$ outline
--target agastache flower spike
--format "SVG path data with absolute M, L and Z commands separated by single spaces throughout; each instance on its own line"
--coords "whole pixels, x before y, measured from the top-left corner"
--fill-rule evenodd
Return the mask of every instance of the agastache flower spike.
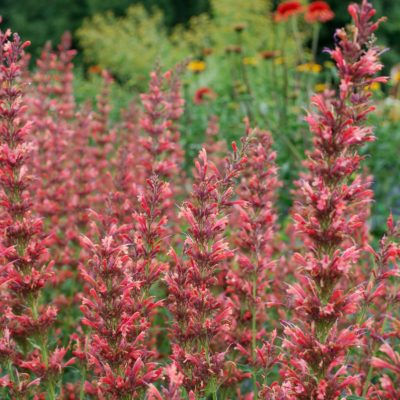
M 242 175 L 240 183 L 237 188 L 237 196 L 245 203 L 243 206 L 237 205 L 232 213 L 230 226 L 237 229 L 233 233 L 233 242 L 237 250 L 237 265 L 230 266 L 226 274 L 226 294 L 231 300 L 233 307 L 233 318 L 235 322 L 231 329 L 231 337 L 232 345 L 238 347 L 240 351 L 239 358 L 246 354 L 245 363 L 252 365 L 254 382 L 253 389 L 256 397 L 257 390 L 258 350 L 258 344 L 265 335 L 265 325 L 268 315 L 266 308 L 267 302 L 271 300 L 270 285 L 274 286 L 273 281 L 275 263 L 273 259 L 275 234 L 277 230 L 277 216 L 275 208 L 275 203 L 280 182 L 277 178 L 277 168 L 275 163 L 276 153 L 271 150 L 272 140 L 268 132 L 254 130 L 251 136 L 248 153 L 248 161 Z
M 145 149 L 146 155 L 143 159 L 144 168 L 148 171 L 145 177 L 149 178 L 154 173 L 163 178 L 171 179 L 177 173 L 179 165 L 182 160 L 182 151 L 179 144 L 179 135 L 174 122 L 181 116 L 182 112 L 183 101 L 180 95 L 180 83 L 176 74 L 169 71 L 163 75 L 159 69 L 155 72 L 151 73 L 151 76 L 148 93 L 142 94 L 141 98 L 144 109 L 140 122 L 142 128 L 146 135 L 141 138 L 141 146 Z
M 89 265 L 81 265 L 81 273 L 83 280 L 87 283 L 86 294 L 82 301 L 83 323 L 92 329 L 87 345 L 86 365 L 92 377 L 85 385 L 87 393 L 107 398 L 130 399 L 138 398 L 145 393 L 149 384 L 157 380 L 162 371 L 154 362 L 156 355 L 151 329 L 152 318 L 161 302 L 156 301 L 149 291 L 160 279 L 161 274 L 167 266 L 156 258 L 161 249 L 165 232 L 166 217 L 162 213 L 162 202 L 168 185 L 160 180 L 155 175 L 147 181 L 147 187 L 139 197 L 140 208 L 131 217 L 132 221 L 130 225 L 118 225 L 118 216 L 113 213 L 113 195 L 109 196 L 106 212 L 103 216 L 92 212 L 98 244 L 83 236 L 82 243 L 92 256 Z
M 398 322 L 395 310 L 400 301 L 398 293 L 398 281 L 400 274 L 398 263 L 400 255 L 400 222 L 394 224 L 392 214 L 387 221 L 387 234 L 381 239 L 379 251 L 369 248 L 375 262 L 375 268 L 372 272 L 364 290 L 364 305 L 357 321 L 364 324 L 369 331 L 369 335 L 364 335 L 363 339 L 365 352 L 370 362 L 366 363 L 362 360 L 359 367 L 365 378 L 361 384 L 360 394 L 373 399 L 377 398 L 394 399 L 400 394 L 396 388 L 400 382 L 400 358 L 397 351 L 396 341 L 391 342 L 392 338 L 398 336 L 399 330 L 392 327 Z M 379 381 L 379 385 L 375 385 L 372 381 Z M 387 374 L 383 373 L 386 369 L 391 373 Z
M 91 259 L 88 265 L 81 265 L 81 275 L 87 285 L 85 294 L 82 300 L 81 310 L 84 316 L 81 323 L 91 328 L 86 346 L 85 360 L 89 374 L 89 378 L 85 383 L 85 391 L 101 399 L 106 398 L 130 399 L 141 398 L 150 383 L 154 382 L 160 375 L 161 371 L 151 359 L 153 353 L 148 350 L 145 343 L 149 326 L 148 316 L 145 311 L 150 312 L 156 305 L 149 299 L 143 299 L 141 293 L 144 282 L 136 279 L 132 274 L 133 262 L 128 253 L 128 245 L 122 245 L 120 236 L 126 235 L 129 227 L 125 225 L 117 226 L 109 205 L 104 216 L 92 212 L 92 216 L 97 232 L 98 244 L 87 237 L 82 237 L 82 245 L 90 252 Z
M 221 172 L 210 162 L 204 149 L 200 153 L 195 163 L 195 178 L 191 199 L 182 205 L 181 214 L 189 226 L 184 245 L 184 259 L 180 259 L 176 253 L 171 251 L 176 264 L 166 278 L 169 292 L 169 308 L 173 316 L 173 323 L 171 331 L 172 349 L 172 359 L 178 371 L 183 374 L 183 386 L 190 397 L 204 395 L 207 388 L 216 396 L 217 387 L 223 379 L 223 375 L 226 347 L 221 353 L 214 350 L 217 338 L 224 334 L 228 327 L 230 316 L 230 312 L 223 299 L 216 296 L 213 292 L 217 282 L 217 274 L 224 260 L 230 258 L 233 254 L 223 237 L 228 220 L 224 214 L 225 209 L 236 204 L 232 200 L 234 180 L 243 168 L 246 161 L 244 154 L 248 147 L 246 139 L 241 152 L 237 151 L 237 146 L 233 146 L 233 154 Z
M 333 400 L 346 393 L 350 393 L 350 387 L 357 383 L 358 375 L 352 375 L 343 363 L 351 347 L 360 345 L 360 331 L 358 327 L 349 325 L 345 317 L 354 314 L 358 309 L 363 296 L 360 290 L 349 286 L 349 277 L 360 256 L 360 246 L 352 240 L 359 228 L 363 226 L 365 216 L 352 213 L 356 205 L 372 198 L 368 184 L 357 174 L 362 157 L 357 153 L 360 146 L 374 139 L 372 129 L 364 124 L 367 114 L 373 110 L 369 102 L 371 95 L 367 88 L 374 82 L 384 82 L 387 78 L 373 76 L 383 68 L 379 61 L 380 50 L 373 43 L 371 36 L 380 23 L 370 22 L 375 10 L 367 1 L 363 0 L 361 6 L 351 4 L 349 11 L 355 23 L 348 33 L 344 29 L 336 31 L 337 45 L 330 53 L 337 66 L 340 83 L 337 95 L 333 93 L 317 95 L 312 98 L 313 109 L 306 118 L 314 137 L 314 148 L 308 155 L 305 165 L 308 171 L 298 183 L 299 192 L 294 218 L 297 231 L 304 241 L 307 251 L 297 258 L 302 275 L 299 285 L 295 284 L 290 287 L 289 293 L 292 297 L 298 325 L 288 324 L 285 329 L 284 347 L 292 354 L 283 373 L 285 379 L 284 386 L 290 389 L 290 399 L 316 399 Z
M 35 149 L 30 161 L 35 174 L 39 178 L 35 181 L 36 197 L 35 211 L 49 223 L 46 229 L 51 231 L 50 251 L 56 262 L 56 268 L 65 265 L 70 266 L 71 252 L 68 245 L 68 236 L 64 234 L 68 230 L 69 198 L 68 183 L 72 182 L 72 166 L 69 161 L 68 152 L 72 137 L 72 120 L 74 116 L 75 106 L 73 94 L 73 59 L 77 51 L 70 48 L 71 44 L 71 35 L 67 32 L 63 36 L 57 52 L 52 50 L 50 43 L 46 44 L 41 56 L 36 63 L 37 68 L 32 77 L 33 85 L 28 93 L 29 117 L 33 122 L 32 140 Z M 59 281 L 68 276 L 68 271 L 64 274 L 58 273 L 55 279 Z
M 179 142 L 179 133 L 177 122 L 183 112 L 184 101 L 181 95 L 181 85 L 180 81 L 181 67 L 174 71 L 168 71 L 162 75 L 160 68 L 151 73 L 148 92 L 141 95 L 142 104 L 144 109 L 140 119 L 140 123 L 143 134 L 140 140 L 140 147 L 142 151 L 140 162 L 144 170 L 141 174 L 146 180 L 155 174 L 162 180 L 168 181 L 170 190 L 170 202 L 164 201 L 165 213 L 171 223 L 176 221 L 176 214 L 174 208 L 174 201 L 180 190 L 179 188 L 184 186 L 184 174 L 180 169 L 183 159 L 183 152 Z M 176 231 L 174 223 L 169 229 Z
M 26 140 L 33 124 L 27 120 L 24 98 L 24 85 L 21 81 L 23 49 L 30 43 L 22 43 L 18 35 L 0 31 L 0 203 L 0 261 L 2 266 L 0 270 L 2 318 L 0 317 L 2 342 L 2 366 L 7 365 L 7 376 L 2 369 L 2 385 L 17 399 L 25 398 L 31 394 L 41 395 L 45 390 L 48 399 L 55 399 L 60 375 L 63 369 L 73 361 L 63 362 L 65 349 L 52 350 L 48 339 L 49 329 L 53 324 L 57 316 L 57 311 L 54 307 L 43 304 L 42 290 L 53 274 L 51 262 L 45 244 L 41 221 L 33 214 L 33 199 L 29 192 L 32 179 L 26 166 L 31 152 L 31 146 Z
M 118 151 L 115 158 L 114 163 L 115 174 L 113 179 L 115 188 L 114 199 L 115 212 L 119 219 L 120 223 L 128 223 L 131 216 L 129 210 L 136 209 L 138 193 L 143 184 L 146 180 L 145 173 L 138 162 L 142 158 L 141 149 L 138 145 L 140 141 L 140 125 L 139 120 L 141 116 L 141 110 L 134 100 L 129 105 L 127 109 L 121 112 L 121 122 L 118 127 L 118 132 L 117 136 L 118 142 Z
M 225 141 L 218 138 L 219 136 L 219 129 L 218 116 L 212 115 L 209 119 L 207 128 L 205 134 L 205 141 L 203 146 L 207 152 L 208 159 L 211 161 L 219 168 L 223 167 L 224 156 L 227 152 L 227 146 Z

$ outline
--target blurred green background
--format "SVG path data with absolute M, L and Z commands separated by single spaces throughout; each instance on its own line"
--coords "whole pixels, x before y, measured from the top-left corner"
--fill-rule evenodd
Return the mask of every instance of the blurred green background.
M 67 0 L 0 0 L 0 11 L 5 25 L 12 26 L 14 31 L 18 31 L 23 37 L 30 38 L 32 45 L 32 53 L 38 55 L 45 42 L 49 40 L 56 44 L 63 33 L 68 30 L 74 33 L 82 24 L 84 19 L 109 10 L 117 16 L 123 16 L 130 5 L 142 4 L 149 14 L 158 9 L 163 12 L 163 23 L 168 31 L 179 24 L 187 25 L 191 17 L 199 14 L 206 13 L 212 17 L 213 11 L 209 0 Z M 381 0 L 373 2 L 378 15 L 385 15 L 390 17 L 382 28 L 379 35 L 381 42 L 388 46 L 391 50 L 384 58 L 386 64 L 393 65 L 399 59 L 400 49 L 400 43 L 398 39 L 400 32 L 400 0 Z M 348 0 L 327 0 L 329 4 L 335 13 L 335 18 L 324 26 L 321 35 L 320 47 L 330 46 L 333 33 L 336 27 L 341 26 L 348 22 L 347 6 L 352 2 Z M 279 0 L 275 0 L 270 3 L 273 8 L 279 4 Z M 75 40 L 75 47 L 79 47 L 79 41 Z
M 22 36 L 30 39 L 32 43 L 32 53 L 38 55 L 45 42 L 49 40 L 54 43 L 58 42 L 62 34 L 66 31 L 75 32 L 82 24 L 83 20 L 96 14 L 111 11 L 117 16 L 121 16 L 125 14 L 128 7 L 137 4 L 142 4 L 150 14 L 156 8 L 162 10 L 164 16 L 163 21 L 168 30 L 178 24 L 187 23 L 191 16 L 205 12 L 210 12 L 209 0 L 50 0 L 0 0 L 0 13 L 3 17 L 4 24 L 10 26 Z M 77 40 L 74 44 L 79 47 Z

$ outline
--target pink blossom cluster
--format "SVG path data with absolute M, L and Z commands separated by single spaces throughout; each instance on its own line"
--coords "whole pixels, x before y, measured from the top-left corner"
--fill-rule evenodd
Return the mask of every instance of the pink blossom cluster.
M 9 30 L 0 32 L 0 100 L 0 179 L 1 201 L 0 237 L 1 264 L 0 273 L 1 317 L 0 322 L 1 336 L 0 343 L 2 363 L 0 385 L 6 388 L 11 397 L 17 399 L 27 398 L 31 392 L 39 394 L 47 393 L 48 398 L 56 399 L 56 384 L 65 367 L 73 363 L 73 358 L 65 361 L 66 349 L 62 347 L 55 347 L 50 342 L 51 332 L 57 317 L 57 308 L 44 301 L 43 290 L 53 275 L 53 263 L 46 248 L 46 238 L 43 231 L 43 223 L 35 214 L 33 208 L 33 200 L 29 192 L 29 186 L 33 179 L 27 167 L 32 148 L 27 138 L 32 128 L 32 122 L 26 120 L 27 107 L 24 103 L 24 84 L 21 80 L 23 52 L 30 42 L 22 42 L 17 34 L 12 35 Z M 4 365 L 9 366 L 4 371 Z
M 389 215 L 386 235 L 374 246 L 368 228 L 372 197 L 372 178 L 363 167 L 362 146 L 376 139 L 367 118 L 373 110 L 371 89 L 372 84 L 385 82 L 374 35 L 383 19 L 374 19 L 375 10 L 367 0 L 348 6 L 353 25 L 336 31 L 336 46 L 329 53 L 337 68 L 337 88 L 314 96 L 306 118 L 313 140 L 293 195 L 292 224 L 279 216 L 277 202 L 282 186 L 272 134 L 246 124 L 240 148 L 233 141 L 231 153 L 222 139 L 217 116 L 209 117 L 205 142 L 194 163 L 193 173 L 184 172 L 182 141 L 185 120 L 181 65 L 164 73 L 159 67 L 150 76 L 148 89 L 115 118 L 113 91 L 116 84 L 110 72 L 104 71 L 97 78 L 102 84 L 98 97 L 81 105 L 76 101 L 73 88 L 75 50 L 71 49 L 71 35 L 64 35 L 58 48 L 46 45 L 33 70 L 29 70 L 28 42 L 22 42 L 17 34 L 0 31 L 0 399 L 198 400 L 202 399 L 285 400 L 400 399 L 400 334 L 398 277 L 400 225 Z
M 291 284 L 288 290 L 296 316 L 295 320 L 285 323 L 283 346 L 288 354 L 283 371 L 285 392 L 290 399 L 335 399 L 343 393 L 353 393 L 363 377 L 351 366 L 349 358 L 350 350 L 362 345 L 363 328 L 351 317 L 359 312 L 363 294 L 362 286 L 355 287 L 349 283 L 355 265 L 360 262 L 362 247 L 353 240 L 363 225 L 363 213 L 354 211 L 354 207 L 362 205 L 371 201 L 371 192 L 367 181 L 363 180 L 359 172 L 361 157 L 359 153 L 360 146 L 374 139 L 372 128 L 365 124 L 366 117 L 373 109 L 370 103 L 371 94 L 367 89 L 373 82 L 385 82 L 387 78 L 374 76 L 382 67 L 379 61 L 380 50 L 371 39 L 372 33 L 378 28 L 379 22 L 370 21 L 375 13 L 369 2 L 363 1 L 361 5 L 349 5 L 349 11 L 355 25 L 348 32 L 343 29 L 336 31 L 337 44 L 330 54 L 337 67 L 339 79 L 338 93 L 326 93 L 314 96 L 312 102 L 314 108 L 306 118 L 312 132 L 314 147 L 304 164 L 308 171 L 297 184 L 299 188 L 299 197 L 295 205 L 295 228 L 304 241 L 304 251 L 296 254 L 295 259 L 302 272 L 296 283 Z

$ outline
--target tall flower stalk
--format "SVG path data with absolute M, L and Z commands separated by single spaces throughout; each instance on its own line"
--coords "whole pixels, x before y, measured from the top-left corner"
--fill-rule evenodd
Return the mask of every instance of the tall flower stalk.
M 148 92 L 141 95 L 141 99 L 144 110 L 140 119 L 140 123 L 143 134 L 140 139 L 140 146 L 143 151 L 141 162 L 144 171 L 143 175 L 146 180 L 155 173 L 161 179 L 169 182 L 170 192 L 170 202 L 163 202 L 170 222 L 175 221 L 174 201 L 184 185 L 184 173 L 180 174 L 179 170 L 183 160 L 183 152 L 179 140 L 180 136 L 177 122 L 183 113 L 184 101 L 181 94 L 180 67 L 175 71 L 170 70 L 163 74 L 159 69 L 151 73 Z M 179 229 L 174 229 L 175 233 Z
M 229 325 L 230 310 L 225 301 L 214 292 L 217 282 L 217 274 L 224 260 L 234 256 L 223 236 L 228 222 L 223 210 L 235 204 L 232 200 L 234 180 L 242 169 L 246 160 L 242 154 L 238 152 L 235 145 L 232 159 L 227 162 L 222 173 L 208 160 L 205 150 L 201 151 L 195 165 L 195 180 L 193 186 L 191 199 L 183 204 L 181 214 L 189 226 L 187 235 L 183 246 L 185 259 L 181 259 L 174 253 L 175 264 L 166 279 L 169 292 L 169 308 L 173 317 L 171 332 L 172 350 L 172 359 L 178 371 L 184 375 L 183 386 L 191 396 L 201 396 L 208 392 L 216 399 L 218 386 L 223 379 L 224 362 L 227 348 L 223 351 L 216 351 L 216 338 L 225 335 Z M 244 142 L 244 152 L 248 143 Z
M 29 117 L 33 122 L 32 140 L 35 148 L 31 161 L 34 172 L 38 178 L 35 183 L 36 189 L 36 199 L 35 210 L 40 216 L 45 217 L 46 229 L 52 233 L 51 253 L 55 260 L 56 267 L 60 268 L 64 265 L 69 265 L 68 237 L 64 234 L 68 228 L 67 223 L 69 194 L 67 182 L 71 182 L 73 166 L 69 163 L 68 148 L 72 135 L 72 120 L 74 116 L 75 104 L 73 93 L 73 65 L 72 61 L 76 53 L 71 47 L 71 36 L 68 32 L 63 35 L 57 52 L 53 51 L 49 42 L 45 47 L 40 58 L 36 64 L 37 70 L 32 76 L 33 86 L 28 94 Z M 59 273 L 55 275 L 58 281 L 63 278 L 63 274 Z
M 354 206 L 370 200 L 370 190 L 358 173 L 362 158 L 358 152 L 361 146 L 374 139 L 372 128 L 365 125 L 366 115 L 374 109 L 369 102 L 371 95 L 367 88 L 374 82 L 385 82 L 385 78 L 373 77 L 382 67 L 379 61 L 380 50 L 374 43 L 372 34 L 378 27 L 380 21 L 372 22 L 375 11 L 367 1 L 363 0 L 362 4 L 348 6 L 354 23 L 348 32 L 343 29 L 336 31 L 337 47 L 329 53 L 337 66 L 340 83 L 337 94 L 317 95 L 312 98 L 313 109 L 306 118 L 314 137 L 313 141 L 314 147 L 305 163 L 308 171 L 298 183 L 300 195 L 296 202 L 295 227 L 304 240 L 306 251 L 296 256 L 296 260 L 302 272 L 298 282 L 289 287 L 297 319 L 296 324 L 286 323 L 284 344 L 289 356 L 284 373 L 285 381 L 284 385 L 292 399 L 337 399 L 341 393 L 350 393 L 350 386 L 358 382 L 358 376 L 352 374 L 345 362 L 346 357 L 352 347 L 359 345 L 361 332 L 356 325 L 351 325 L 345 317 L 358 311 L 362 295 L 360 289 L 349 287 L 349 277 L 352 273 L 352 268 L 360 258 L 360 246 L 352 240 L 363 221 L 363 217 L 352 213 Z
M 387 232 L 380 241 L 380 245 L 378 250 L 369 249 L 375 263 L 375 267 L 369 277 L 365 286 L 363 307 L 356 320 L 369 331 L 369 335 L 363 335 L 363 352 L 359 356 L 359 369 L 363 376 L 360 386 L 359 394 L 369 399 L 395 399 L 400 393 L 397 389 L 400 376 L 400 358 L 396 352 L 396 341 L 390 342 L 398 335 L 399 331 L 395 326 L 399 324 L 397 308 L 400 298 L 398 291 L 398 279 L 400 275 L 398 263 L 400 252 L 399 240 L 400 236 L 400 222 L 394 223 L 392 214 L 387 221 Z M 386 368 L 391 374 L 382 373 Z M 378 378 L 374 376 L 379 370 L 379 385 Z M 370 362 L 365 362 L 366 353 Z
M 31 184 L 33 177 L 28 174 L 27 164 L 31 151 L 31 146 L 26 140 L 33 124 L 26 122 L 26 107 L 24 103 L 24 85 L 21 81 L 23 49 L 30 43 L 22 43 L 18 35 L 8 31 L 0 33 L 0 175 L 1 199 L 0 239 L 1 256 L 0 291 L 3 314 L 1 320 L 2 347 L 9 349 L 2 356 L 2 386 L 6 388 L 6 398 L 24 399 L 31 393 L 44 396 L 48 399 L 55 399 L 58 391 L 59 381 L 63 368 L 73 362 L 73 359 L 64 364 L 63 358 L 67 351 L 63 348 L 55 349 L 50 341 L 50 329 L 57 318 L 57 309 L 44 303 L 42 294 L 42 290 L 53 274 L 52 267 L 42 228 L 42 221 L 33 214 L 33 199 L 30 194 Z
M 271 150 L 272 141 L 270 133 L 256 130 L 249 145 L 247 165 L 242 174 L 242 178 L 237 189 L 238 198 L 245 202 L 243 207 L 238 205 L 232 214 L 231 223 L 237 230 L 232 237 L 237 248 L 237 265 L 230 268 L 226 276 L 227 284 L 226 293 L 231 299 L 233 306 L 234 329 L 232 329 L 232 344 L 237 347 L 244 358 L 244 363 L 252 365 L 253 371 L 253 389 L 255 398 L 257 398 L 258 387 L 257 378 L 259 344 L 266 334 L 265 327 L 268 315 L 266 307 L 271 300 L 270 286 L 273 286 L 275 263 L 273 259 L 275 234 L 277 230 L 277 214 L 275 208 L 277 193 L 280 183 L 277 177 L 277 168 L 275 163 L 276 153 Z
M 153 176 L 147 183 L 147 188 L 140 197 L 141 210 L 132 215 L 132 225 L 118 225 L 118 219 L 114 214 L 112 204 L 108 204 L 105 216 L 93 212 L 92 217 L 95 224 L 98 240 L 97 244 L 85 236 L 83 243 L 90 253 L 90 263 L 81 266 L 81 274 L 87 285 L 81 308 L 84 316 L 82 323 L 92 329 L 87 335 L 86 349 L 77 348 L 76 353 L 86 364 L 90 376 L 84 386 L 86 392 L 101 399 L 133 399 L 142 398 L 150 383 L 154 382 L 161 375 L 161 369 L 154 363 L 156 352 L 153 345 L 149 342 L 152 316 L 160 305 L 150 293 L 150 289 L 159 279 L 165 265 L 156 259 L 165 230 L 164 226 L 166 221 L 160 210 L 167 184 L 160 181 L 157 177 Z
M 181 89 L 181 85 L 176 72 L 168 71 L 164 74 L 157 70 L 151 74 L 148 92 L 141 95 L 144 111 L 140 122 L 142 129 L 145 134 L 141 139 L 141 144 L 146 154 L 143 158 L 143 167 L 147 170 L 146 177 L 148 178 L 154 173 L 163 178 L 169 180 L 176 174 L 182 161 L 183 154 L 179 142 L 179 133 L 176 124 L 183 112 L 183 106 L 184 102 L 180 95 Z

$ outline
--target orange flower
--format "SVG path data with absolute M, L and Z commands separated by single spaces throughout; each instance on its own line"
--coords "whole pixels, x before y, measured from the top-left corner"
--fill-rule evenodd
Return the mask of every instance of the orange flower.
M 261 59 L 268 60 L 277 57 L 279 54 L 279 52 L 277 51 L 264 51 L 260 52 Z
M 329 5 L 329 4 L 324 1 L 316 1 L 308 5 L 305 17 L 305 20 L 310 23 L 320 22 L 323 23 L 328 21 L 334 18 L 334 14 Z
M 102 72 L 102 68 L 98 65 L 93 65 L 91 66 L 90 66 L 88 70 L 90 74 L 91 73 L 94 74 L 99 74 L 99 76 Z
M 215 99 L 217 95 L 216 94 L 213 90 L 207 87 L 203 87 L 198 89 L 195 93 L 193 98 L 193 102 L 196 104 L 202 104 L 207 100 L 211 100 Z
M 303 12 L 303 7 L 300 2 L 296 1 L 285 1 L 279 5 L 275 14 L 275 20 L 279 22 L 280 21 L 284 21 L 288 20 L 291 16 L 297 15 Z

